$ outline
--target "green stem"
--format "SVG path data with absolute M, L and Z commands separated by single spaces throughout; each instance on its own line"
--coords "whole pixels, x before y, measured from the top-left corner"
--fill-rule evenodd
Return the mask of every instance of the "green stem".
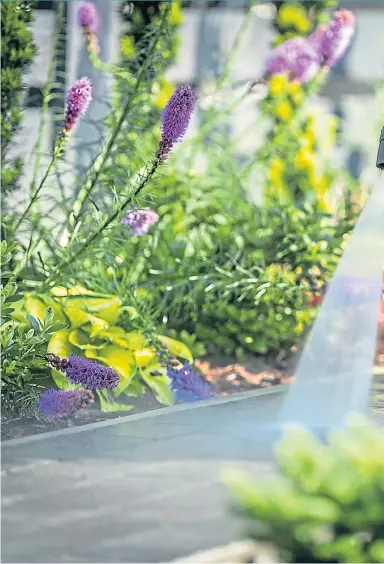
M 43 91 L 43 101 L 38 133 L 38 138 L 36 146 L 36 153 L 30 192 L 32 193 L 35 187 L 37 174 L 39 168 L 41 156 L 41 149 L 46 115 L 49 105 L 49 97 L 51 92 L 53 73 L 56 66 L 56 59 L 59 40 L 60 38 L 61 28 L 63 17 L 64 4 L 61 0 L 58 4 L 57 13 L 55 34 L 53 44 L 53 52 L 48 72 L 46 85 Z
M 31 197 L 28 205 L 20 217 L 16 224 L 14 228 L 15 233 L 21 224 L 27 216 L 32 207 L 37 200 L 40 192 L 43 187 L 46 180 L 57 158 L 60 154 L 66 141 L 66 137 L 64 135 L 60 137 L 58 142 L 54 150 L 52 158 L 39 185 Z
M 87 249 L 101 236 L 104 231 L 140 193 L 147 183 L 152 177 L 156 171 L 160 163 L 161 162 L 156 158 L 152 166 L 134 191 L 121 202 L 115 211 L 110 214 L 96 231 L 87 237 L 87 238 L 75 253 L 69 253 L 68 257 L 60 262 L 51 274 L 45 281 L 44 288 L 54 281 L 58 274 L 62 273 L 68 266 L 76 261 L 84 252 Z
M 109 72 L 113 74 L 120 79 L 124 80 L 130 83 L 133 77 L 127 71 L 122 69 L 116 65 L 110 64 L 105 62 L 101 60 L 97 53 L 96 53 L 87 46 L 87 50 L 90 62 L 91 62 L 94 68 L 103 72 Z
M 246 13 L 243 19 L 239 29 L 236 35 L 231 49 L 226 60 L 223 70 L 219 79 L 216 86 L 217 91 L 221 89 L 228 77 L 229 73 L 239 49 L 240 46 L 246 32 L 251 22 L 252 18 L 252 9 L 258 2 L 252 1 L 248 3 L 246 9 Z
M 39 126 L 33 174 L 30 187 L 30 193 L 32 194 L 35 189 L 37 174 L 40 167 L 42 143 L 47 111 L 48 111 L 54 70 L 56 66 L 56 59 L 62 24 L 64 11 L 64 4 L 61 0 L 58 4 L 56 21 L 55 34 L 53 44 L 53 52 L 48 72 L 46 85 L 43 91 L 43 101 Z M 34 218 L 30 234 L 29 242 L 27 248 L 26 253 L 16 270 L 16 275 L 28 264 L 29 256 L 33 243 L 33 237 L 38 221 Z
M 68 245 L 70 244 L 80 219 L 83 208 L 86 201 L 89 197 L 95 186 L 110 154 L 112 148 L 134 100 L 136 94 L 139 88 L 145 73 L 150 63 L 152 55 L 156 47 L 158 41 L 164 28 L 169 10 L 169 6 L 164 12 L 161 24 L 150 46 L 145 60 L 139 72 L 133 91 L 127 100 L 121 112 L 114 130 L 100 154 L 96 159 L 95 164 L 91 172 L 90 177 L 80 191 L 69 218 L 69 225 L 72 231 L 68 241 Z

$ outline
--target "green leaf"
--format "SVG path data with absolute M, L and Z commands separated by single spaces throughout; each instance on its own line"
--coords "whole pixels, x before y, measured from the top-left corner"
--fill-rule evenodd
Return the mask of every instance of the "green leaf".
M 100 401 L 101 411 L 105 413 L 112 412 L 126 411 L 130 411 L 134 406 L 127 405 L 120 403 L 115 402 L 110 399 L 103 390 L 95 390 L 98 396 Z
M 29 314 L 26 315 L 27 319 L 32 326 L 35 332 L 38 334 L 41 332 L 40 326 L 36 318 Z
M 136 364 L 139 367 L 145 367 L 149 365 L 152 361 L 152 360 L 156 358 L 156 353 L 153 349 L 147 348 L 140 350 L 134 352 L 134 356 Z
M 76 347 L 82 350 L 95 349 L 99 349 L 105 347 L 105 342 L 95 339 L 93 341 L 87 333 L 80 329 L 73 330 L 69 334 L 69 342 Z
M 54 312 L 52 307 L 50 306 L 48 306 L 45 311 L 44 314 L 44 324 L 45 326 L 49 326 L 53 321 L 54 317 Z
M 172 392 L 169 386 L 170 381 L 167 375 L 167 370 L 159 364 L 149 368 L 151 369 L 140 370 L 140 374 L 145 383 L 152 389 L 157 400 L 161 403 L 165 405 L 170 406 L 174 404 L 174 397 Z M 162 372 L 162 374 L 158 376 L 153 376 L 149 373 L 153 371 Z
M 23 299 L 23 295 L 21 294 L 16 294 L 11 296 L 10 296 L 6 299 L 7 303 L 11 303 L 16 302 Z
M 58 324 L 50 327 L 45 331 L 48 333 L 53 333 L 60 330 L 68 328 L 68 324 Z
M 179 341 L 166 336 L 158 335 L 158 339 L 163 345 L 167 347 L 170 353 L 174 355 L 185 359 L 189 362 L 193 362 L 193 358 L 191 353 L 187 346 Z
M 31 295 L 27 295 L 25 301 L 25 308 L 26 312 L 43 323 L 46 307 L 43 301 L 36 297 Z

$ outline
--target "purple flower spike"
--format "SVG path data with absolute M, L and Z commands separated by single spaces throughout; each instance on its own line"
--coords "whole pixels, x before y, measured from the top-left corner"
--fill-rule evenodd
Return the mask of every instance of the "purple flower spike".
M 185 135 L 195 106 L 196 98 L 196 94 L 188 84 L 176 88 L 163 111 L 161 119 L 162 121 L 162 137 L 160 144 L 158 155 L 160 161 L 164 161 L 175 143 L 177 143 Z
M 65 118 L 65 133 L 69 133 L 74 127 L 80 115 L 84 115 L 86 112 L 92 99 L 92 83 L 90 79 L 86 77 L 83 77 L 78 80 L 69 88 L 67 96 L 67 102 Z
M 128 225 L 131 229 L 133 235 L 140 236 L 147 234 L 151 226 L 156 223 L 159 219 L 159 215 L 155 212 L 149 209 L 139 209 L 137 210 L 128 210 L 125 217 L 122 221 L 122 225 Z
M 120 381 L 120 377 L 118 375 L 113 369 L 102 365 L 95 361 L 75 355 L 71 355 L 69 358 L 69 363 L 65 370 L 68 380 L 73 384 L 80 385 L 88 389 L 108 389 L 117 387 Z
M 177 369 L 170 367 L 168 369 L 168 376 L 171 380 L 170 388 L 175 394 L 176 400 L 188 402 L 206 399 L 213 397 L 217 395 L 211 389 L 209 385 L 189 363 L 185 363 L 181 369 Z
M 77 390 L 61 391 L 53 389 L 49 389 L 41 395 L 38 404 L 40 412 L 46 417 L 59 419 L 65 417 L 67 417 L 80 410 L 88 408 L 94 401 L 94 397 L 92 391 L 88 390 Z
M 98 31 L 100 24 L 100 15 L 94 3 L 87 1 L 82 3 L 78 11 L 77 16 L 79 25 L 87 29 L 88 32 L 95 33 Z
M 297 80 L 302 83 L 306 83 L 313 79 L 320 69 L 320 57 L 314 45 L 309 41 L 301 37 L 297 37 L 286 41 L 273 50 L 266 62 L 266 76 L 284 73 L 289 73 L 291 80 Z
M 322 58 L 322 66 L 332 67 L 344 56 L 351 42 L 355 32 L 355 16 L 351 11 L 343 9 L 334 13 L 333 19 L 330 22 L 323 33 L 320 47 L 320 51 Z

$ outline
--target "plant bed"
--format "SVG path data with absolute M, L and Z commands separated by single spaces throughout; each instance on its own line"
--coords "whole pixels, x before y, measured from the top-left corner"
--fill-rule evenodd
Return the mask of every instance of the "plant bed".
M 232 357 L 209 357 L 196 361 L 196 365 L 202 372 L 211 385 L 212 389 L 219 397 L 270 387 L 283 385 L 290 382 L 296 361 L 294 357 L 290 358 L 288 372 L 280 371 L 275 360 L 267 360 L 262 357 L 253 356 L 248 358 L 244 364 L 236 363 Z M 1 430 L 2 440 L 9 440 L 56 430 L 89 424 L 125 416 L 127 413 L 103 413 L 96 403 L 87 410 L 78 412 L 69 418 L 57 420 L 47 420 L 38 416 L 32 416 L 16 417 L 10 413 L 3 416 Z M 128 415 L 134 415 L 165 407 L 158 402 L 152 393 L 146 391 L 144 395 L 130 399 L 131 409 Z M 183 401 L 176 401 L 175 405 L 183 404 Z

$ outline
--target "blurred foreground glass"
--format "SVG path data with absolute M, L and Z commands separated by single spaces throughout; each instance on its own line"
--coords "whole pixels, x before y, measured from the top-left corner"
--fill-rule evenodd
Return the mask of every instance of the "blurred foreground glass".
M 384 177 L 380 176 L 352 234 L 334 277 L 330 284 L 317 319 L 313 327 L 297 368 L 295 380 L 289 389 L 280 414 L 278 424 L 297 423 L 310 427 L 322 429 L 342 424 L 349 412 L 363 412 L 367 409 L 377 335 L 379 308 L 383 276 L 384 254 Z

